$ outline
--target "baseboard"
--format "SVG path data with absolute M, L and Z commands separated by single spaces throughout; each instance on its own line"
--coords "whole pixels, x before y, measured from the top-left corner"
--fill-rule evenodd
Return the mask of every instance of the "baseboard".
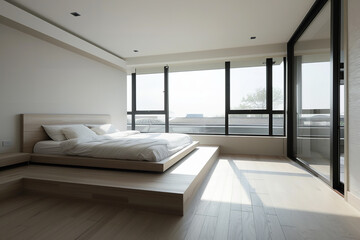
M 358 210 L 360 211 L 360 197 L 359 197 L 348 191 L 347 192 L 347 199 L 348 203 Z
M 283 154 L 287 153 L 286 152 L 284 142 L 286 142 L 286 137 L 264 136 L 245 136 L 223 135 L 192 135 L 193 140 L 199 141 L 201 145 L 205 145 L 220 146 L 220 150 L 221 154 L 244 154 L 255 155 L 278 156 L 287 156 Z

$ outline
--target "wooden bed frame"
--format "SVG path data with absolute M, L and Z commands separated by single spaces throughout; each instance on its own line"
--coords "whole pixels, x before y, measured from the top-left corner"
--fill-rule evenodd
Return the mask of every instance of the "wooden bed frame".
M 106 159 L 76 156 L 58 155 L 53 155 L 37 154 L 33 153 L 33 146 L 39 141 L 48 140 L 50 139 L 41 125 L 60 124 L 105 124 L 111 122 L 110 115 L 64 114 L 21 114 L 22 124 L 22 152 L 27 153 L 31 153 L 31 162 L 51 164 L 66 165 L 91 167 L 132 170 L 158 172 L 164 172 L 191 152 L 199 145 L 199 142 L 194 142 L 180 151 L 165 159 L 159 162 L 135 161 L 131 160 Z

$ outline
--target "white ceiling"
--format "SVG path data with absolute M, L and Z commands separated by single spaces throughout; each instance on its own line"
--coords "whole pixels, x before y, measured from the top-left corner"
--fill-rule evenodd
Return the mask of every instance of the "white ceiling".
M 302 41 L 326 39 L 330 42 L 331 24 L 331 7 L 330 2 L 327 2 L 326 4 L 319 13 L 299 39 L 299 42 Z
M 52 23 L 93 43 L 110 52 L 123 58 L 202 51 L 281 43 L 286 43 L 311 7 L 315 0 L 176 0 L 69 0 L 7 0 L 10 2 Z M 73 17 L 70 13 L 75 11 L 79 12 L 81 17 Z M 256 40 L 250 40 L 250 36 L 256 36 Z M 138 49 L 140 53 L 133 53 L 134 49 Z

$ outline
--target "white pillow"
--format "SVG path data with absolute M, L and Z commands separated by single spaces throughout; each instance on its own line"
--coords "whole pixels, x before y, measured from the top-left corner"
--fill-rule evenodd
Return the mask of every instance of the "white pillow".
M 65 128 L 62 129 L 62 132 L 68 140 L 69 139 L 80 138 L 93 139 L 97 138 L 97 136 L 94 132 L 84 125 L 79 125 L 77 126 L 73 126 Z
M 67 125 L 42 125 L 42 126 L 47 134 L 52 140 L 57 141 L 62 141 L 66 140 L 66 138 L 64 134 L 62 133 L 62 129 L 65 128 L 74 126 L 78 126 L 82 124 L 69 124 Z
M 92 131 L 99 135 L 109 134 L 119 132 L 119 130 L 111 124 L 104 124 L 100 125 L 88 125 Z

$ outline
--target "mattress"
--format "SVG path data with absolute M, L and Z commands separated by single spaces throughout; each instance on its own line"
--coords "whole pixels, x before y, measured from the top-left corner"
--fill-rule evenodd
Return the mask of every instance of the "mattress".
M 45 141 L 41 141 L 36 143 L 33 150 L 34 153 L 46 154 L 55 155 L 64 155 L 64 154 L 60 146 L 63 141 L 59 141 L 47 140 Z
M 147 161 L 155 162 L 160 161 L 172 155 L 192 143 L 192 140 L 190 136 L 185 134 L 165 133 L 140 133 L 127 136 L 117 134 L 105 136 L 100 136 L 96 139 L 74 139 L 63 141 L 42 141 L 35 144 L 34 153 L 46 154 L 65 155 L 80 156 L 100 158 Z

